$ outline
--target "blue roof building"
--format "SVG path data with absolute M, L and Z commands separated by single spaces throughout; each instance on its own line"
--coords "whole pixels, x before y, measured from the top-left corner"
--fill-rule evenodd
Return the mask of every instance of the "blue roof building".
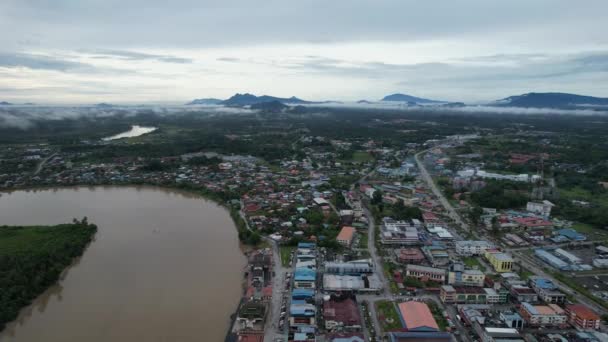
M 310 289 L 300 288 L 302 289 L 294 289 L 292 292 L 292 299 L 295 299 L 293 300 L 312 298 L 315 294 L 314 290 Z
M 575 230 L 573 229 L 562 229 L 558 231 L 559 236 L 564 236 L 569 239 L 573 241 L 584 241 L 588 238 L 585 235 L 581 234 Z
M 315 281 L 316 279 L 316 273 L 314 270 L 307 268 L 297 268 L 295 272 L 294 279 L 296 281 Z
M 315 243 L 307 242 L 299 242 L 297 247 L 300 248 L 312 249 L 316 248 L 316 244 Z
M 557 286 L 549 279 L 538 277 L 531 277 L 530 279 L 531 285 L 535 288 L 543 289 L 544 290 L 552 290 L 557 289 Z
M 290 315 L 294 317 L 314 317 L 316 314 L 316 309 L 314 305 L 306 303 L 307 304 L 301 304 L 297 303 L 299 304 L 291 304 L 290 309 Z
M 566 270 L 570 269 L 570 265 L 554 255 L 543 249 L 536 249 L 534 253 L 539 258 L 558 270 Z

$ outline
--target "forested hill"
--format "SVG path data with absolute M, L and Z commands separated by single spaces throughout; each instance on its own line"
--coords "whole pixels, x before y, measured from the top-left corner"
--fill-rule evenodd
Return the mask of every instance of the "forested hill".
M 28 305 L 39 295 L 52 285 L 56 283 L 63 270 L 72 263 L 75 258 L 83 254 L 84 250 L 93 237 L 97 230 L 96 225 L 87 223 L 86 218 L 81 221 L 75 220 L 70 224 L 63 224 L 55 226 L 35 226 L 29 227 L 7 226 L 0 226 L 0 331 L 4 329 L 5 324 L 16 319 L 20 309 Z

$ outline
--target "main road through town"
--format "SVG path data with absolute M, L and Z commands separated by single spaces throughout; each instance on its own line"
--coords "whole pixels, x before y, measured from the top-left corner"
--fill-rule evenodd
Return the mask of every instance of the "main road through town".
M 272 298 L 269 308 L 270 311 L 267 317 L 266 324 L 264 331 L 264 342 L 272 342 L 278 340 L 284 340 L 286 336 L 284 329 L 279 329 L 280 310 L 284 293 L 284 287 L 286 276 L 287 268 L 283 267 L 280 257 L 280 252 L 276 241 L 268 237 L 264 236 L 263 239 L 267 241 L 272 248 L 273 258 Z M 241 199 L 239 214 L 245 223 L 248 230 L 251 230 L 247 218 L 242 209 L 245 205 Z
M 461 217 L 437 187 L 435 183 L 420 158 L 419 157 L 430 150 L 423 150 L 425 151 L 418 152 L 415 156 L 415 158 L 418 168 L 423 179 L 436 197 L 438 198 L 440 202 L 447 212 L 449 217 L 457 223 L 463 230 L 468 231 L 470 230 L 469 225 L 463 221 Z
M 277 340 L 284 340 L 286 336 L 284 330 L 279 329 L 278 325 L 280 316 L 280 309 L 283 296 L 285 280 L 287 269 L 283 267 L 280 258 L 280 254 L 276 241 L 269 238 L 264 238 L 271 244 L 273 253 L 274 275 L 272 282 L 272 296 L 270 306 L 270 312 L 266 324 L 264 338 L 264 342 L 271 342 Z

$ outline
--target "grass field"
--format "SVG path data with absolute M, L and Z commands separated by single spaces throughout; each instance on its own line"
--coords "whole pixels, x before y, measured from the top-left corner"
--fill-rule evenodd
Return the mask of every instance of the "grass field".
M 363 249 L 367 249 L 368 247 L 368 236 L 367 232 L 362 232 L 360 235 L 360 237 L 359 248 Z
M 279 249 L 281 261 L 283 267 L 288 267 L 289 265 L 290 258 L 291 252 L 295 250 L 295 246 L 280 246 Z
M 375 303 L 379 322 L 382 326 L 382 330 L 385 332 L 401 329 L 402 327 L 400 319 L 394 302 L 390 301 L 383 300 Z
M 365 151 L 355 151 L 350 159 L 341 159 L 338 161 L 343 162 L 349 162 L 364 163 L 369 162 L 374 160 L 374 157 L 369 153 Z
M 357 151 L 353 153 L 353 157 L 352 160 L 356 162 L 366 162 L 371 161 L 374 159 L 372 155 L 369 153 L 365 151 Z
M 440 307 L 439 307 L 433 302 L 428 302 L 427 304 L 433 315 L 438 325 L 440 331 L 446 331 L 447 327 L 448 327 L 448 323 L 446 319 L 443 314 L 443 312 Z
M 580 233 L 587 235 L 588 239 L 593 240 L 597 240 L 604 239 L 608 238 L 608 231 L 601 229 L 596 228 L 588 224 L 582 223 L 574 223 L 572 227 L 574 229 Z
M 481 271 L 485 271 L 486 270 L 483 264 L 479 261 L 477 257 L 467 257 L 463 259 L 463 261 L 465 264 L 467 266 L 471 268 L 476 268 Z
M 534 273 L 526 269 L 523 269 L 519 272 L 518 273 L 519 275 L 522 280 L 528 280 L 529 277 L 534 275 Z
M 565 199 L 572 200 L 581 200 L 590 202 L 604 207 L 608 207 L 608 193 L 604 193 L 597 195 L 593 194 L 589 191 L 579 187 L 575 187 L 567 189 L 560 188 L 559 191 L 560 197 Z

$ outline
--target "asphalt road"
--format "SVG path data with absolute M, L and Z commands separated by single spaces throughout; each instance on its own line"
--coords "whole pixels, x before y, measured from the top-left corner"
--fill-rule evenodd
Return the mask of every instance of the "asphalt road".
M 375 221 L 373 217 L 367 207 L 363 206 L 363 210 L 368 219 L 368 249 L 370 254 L 377 274 L 381 282 L 383 288 L 382 293 L 386 296 L 390 295 L 390 289 L 389 284 L 384 274 L 383 270 L 382 261 L 378 253 L 375 242 L 375 232 L 376 226 Z
M 429 151 L 428 149 L 423 151 L 419 152 L 415 155 L 415 159 L 418 166 L 418 168 L 423 179 L 436 197 L 438 198 L 440 202 L 447 212 L 448 216 L 464 230 L 469 231 L 470 229 L 468 224 L 462 220 L 460 216 L 445 197 L 437 187 L 435 183 L 425 167 L 423 163 L 420 159 L 421 155 Z
M 269 238 L 264 238 L 271 243 L 273 254 L 273 259 L 275 275 L 273 279 L 273 286 L 272 297 L 270 305 L 270 312 L 267 318 L 264 337 L 264 342 L 272 342 L 278 338 L 283 338 L 284 341 L 286 337 L 285 328 L 280 332 L 279 327 L 280 311 L 285 285 L 285 278 L 287 270 L 281 263 L 279 250 L 275 241 Z M 288 326 L 286 322 L 284 327 Z
M 54 153 L 49 156 L 43 159 L 37 166 L 33 174 L 36 175 L 40 173 L 46 163 L 57 154 L 55 153 Z

